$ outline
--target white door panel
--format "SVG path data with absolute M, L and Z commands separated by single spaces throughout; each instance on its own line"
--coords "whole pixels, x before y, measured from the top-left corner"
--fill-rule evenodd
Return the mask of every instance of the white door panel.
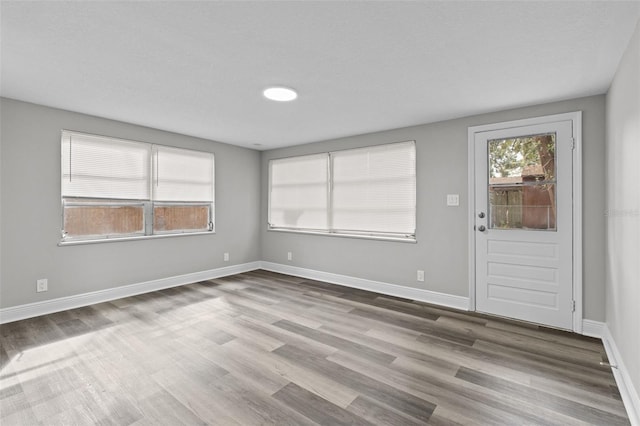
M 476 217 L 475 248 L 475 290 L 476 310 L 565 329 L 572 329 L 573 278 L 572 167 L 572 122 L 569 120 L 475 133 L 475 211 Z

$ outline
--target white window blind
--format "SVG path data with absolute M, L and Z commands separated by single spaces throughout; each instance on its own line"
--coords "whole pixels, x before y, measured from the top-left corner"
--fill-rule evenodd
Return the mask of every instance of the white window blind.
M 72 132 L 62 131 L 62 197 L 73 197 L 115 199 L 146 200 L 150 199 L 150 187 L 149 183 L 150 169 L 150 145 L 139 143 Z
M 415 240 L 416 226 L 416 156 L 415 141 L 398 143 L 273 160 L 269 164 L 269 229 L 277 229 L 322 232 L 332 234 L 343 234 L 383 238 Z
M 270 227 L 311 230 L 327 230 L 328 180 L 328 154 L 319 154 L 273 160 L 269 163 L 270 170 L 269 221 Z
M 404 142 L 335 152 L 331 152 L 332 172 L 332 228 L 337 232 L 372 233 L 415 236 L 416 220 L 416 162 L 414 142 Z
M 214 202 L 214 156 L 210 153 L 159 146 L 154 146 L 153 154 L 154 158 L 153 201 L 176 202 Z

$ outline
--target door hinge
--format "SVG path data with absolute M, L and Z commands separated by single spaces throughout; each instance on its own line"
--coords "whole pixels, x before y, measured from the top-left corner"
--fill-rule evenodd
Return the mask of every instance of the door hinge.
M 575 138 L 572 137 L 570 140 L 571 142 L 571 149 L 574 150 L 575 150 L 575 146 L 576 142 Z
M 576 304 L 575 300 L 572 300 L 571 302 L 571 306 L 572 312 L 575 312 L 576 308 Z

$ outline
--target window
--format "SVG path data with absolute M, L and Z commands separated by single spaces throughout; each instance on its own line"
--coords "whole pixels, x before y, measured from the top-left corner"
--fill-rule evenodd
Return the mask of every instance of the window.
M 326 154 L 320 154 L 274 160 L 270 164 L 270 223 L 280 228 L 306 230 L 326 230 L 328 223 L 327 213 L 328 209 L 328 167 Z
M 550 133 L 506 139 L 488 140 L 489 184 L 489 227 L 493 229 L 519 229 L 556 231 L 556 133 Z
M 271 160 L 269 164 L 269 229 L 398 239 L 415 240 L 416 216 L 416 165 L 415 142 L 405 142 L 318 154 Z
M 213 231 L 214 199 L 214 156 L 210 153 L 181 149 L 67 131 L 62 131 L 62 176 L 61 189 L 63 217 L 62 242 L 80 241 Z
M 198 231 L 207 231 L 212 225 L 212 210 L 214 189 L 213 172 L 213 154 L 159 146 L 154 146 L 153 153 L 154 166 L 153 185 L 153 229 L 155 233 L 168 233 Z

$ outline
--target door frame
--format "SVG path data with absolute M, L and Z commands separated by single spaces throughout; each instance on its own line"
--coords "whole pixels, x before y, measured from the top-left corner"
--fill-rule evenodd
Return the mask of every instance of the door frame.
M 572 121 L 573 145 L 573 153 L 572 157 L 573 167 L 572 185 L 573 203 L 572 218 L 573 222 L 572 233 L 572 250 L 573 254 L 572 263 L 572 273 L 573 277 L 572 288 L 573 299 L 575 304 L 572 315 L 573 331 L 581 334 L 583 329 L 583 282 L 582 265 L 583 261 L 582 248 L 582 111 L 571 112 L 496 123 L 468 127 L 468 193 L 469 197 L 468 210 L 468 226 L 469 244 L 468 248 L 469 266 L 468 274 L 469 280 L 469 311 L 476 311 L 476 247 L 475 214 L 476 210 L 475 189 L 475 156 L 476 152 L 475 135 L 482 132 L 563 121 Z

